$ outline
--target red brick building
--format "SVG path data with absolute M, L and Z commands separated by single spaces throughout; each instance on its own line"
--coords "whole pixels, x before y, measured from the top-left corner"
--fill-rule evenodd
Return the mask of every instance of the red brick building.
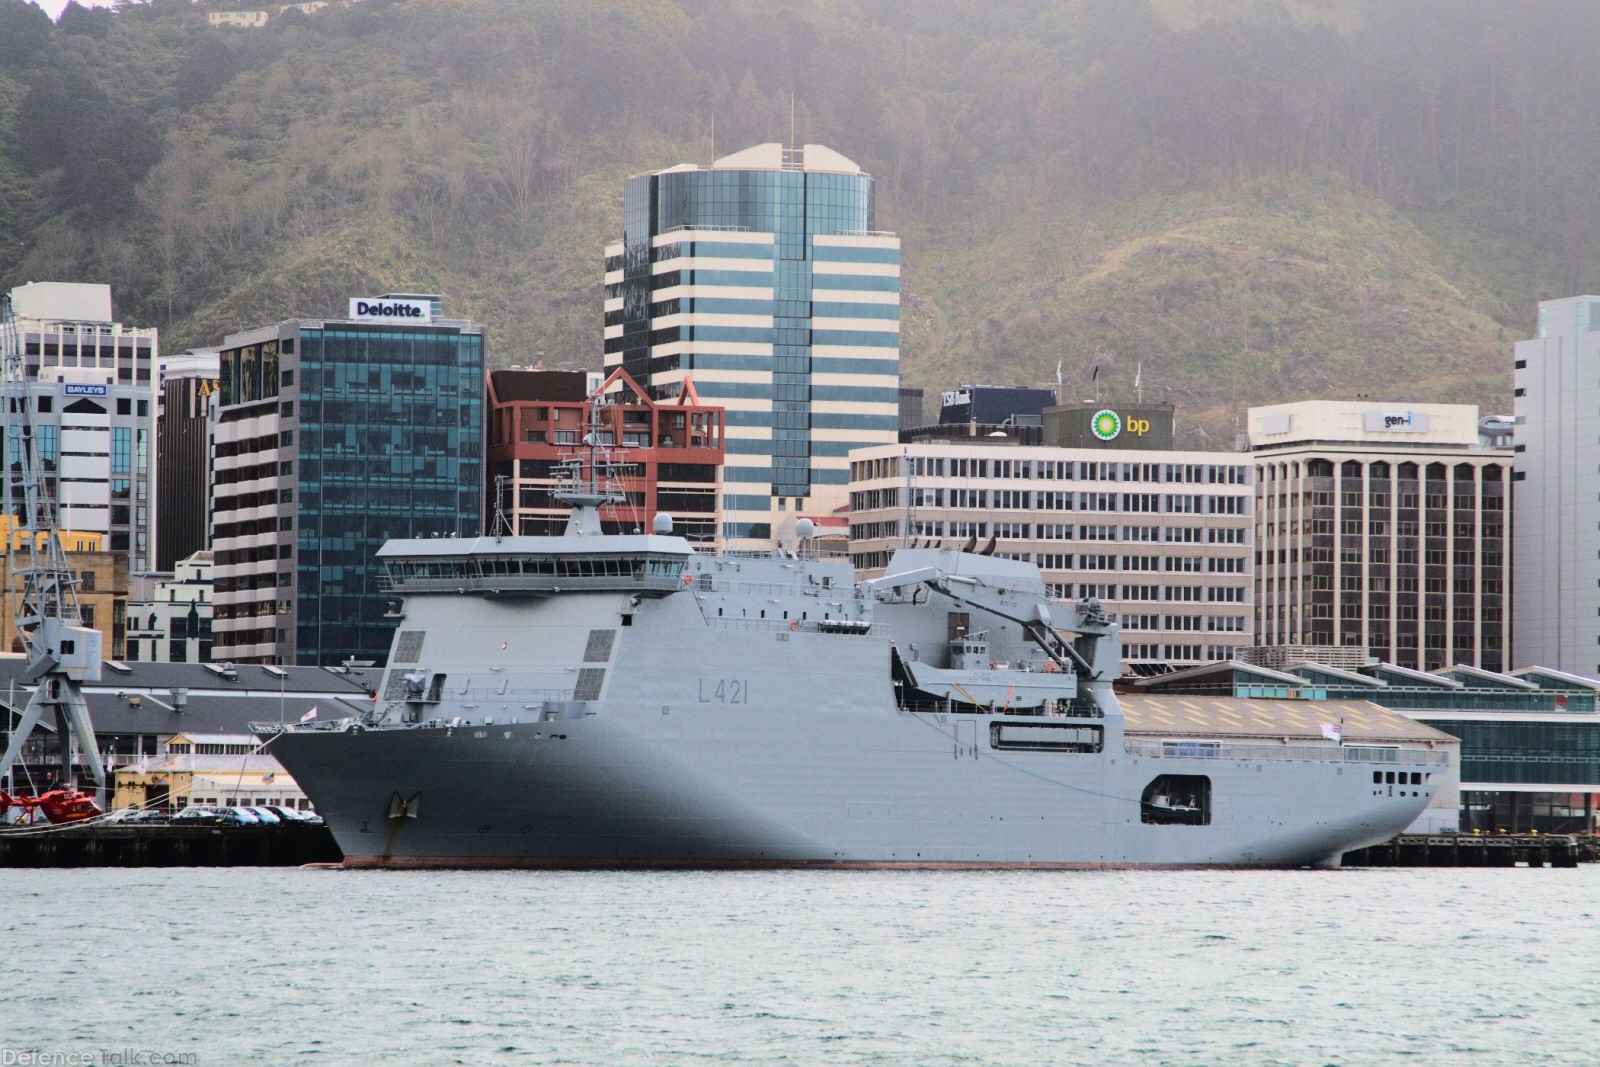
M 724 456 L 724 409 L 701 405 L 691 381 L 686 379 L 680 396 L 661 402 L 651 400 L 626 372 L 617 369 L 591 395 L 586 372 L 495 370 L 488 375 L 487 528 L 494 529 L 496 501 L 514 533 L 526 535 L 561 534 L 570 509 L 552 498 L 557 463 L 580 455 L 585 436 L 592 431 L 597 443 L 613 447 L 613 460 L 628 464 L 619 480 L 629 503 L 602 511 L 602 521 L 607 530 L 650 532 L 653 515 L 663 512 L 673 517 L 674 532 L 693 541 L 712 541 L 717 532 Z

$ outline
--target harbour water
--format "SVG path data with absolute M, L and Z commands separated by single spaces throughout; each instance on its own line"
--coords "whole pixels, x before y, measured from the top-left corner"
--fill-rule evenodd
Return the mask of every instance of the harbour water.
M 1600 864 L 1569 870 L 1408 869 L 1263 872 L 357 872 L 291 869 L 0 870 L 5 990 L 0 996 L 0 1063 L 811 1064 L 1586 1064 L 1600 1055 Z

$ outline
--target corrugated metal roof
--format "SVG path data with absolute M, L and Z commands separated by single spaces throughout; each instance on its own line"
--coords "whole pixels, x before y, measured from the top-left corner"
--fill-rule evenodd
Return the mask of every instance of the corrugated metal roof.
M 175 754 L 164 758 L 151 760 L 146 768 L 141 770 L 137 761 L 132 761 L 120 764 L 114 770 L 119 774 L 161 774 L 179 772 L 191 772 L 213 777 L 241 775 L 246 778 L 271 773 L 280 775 L 284 773 L 283 767 L 274 757 L 264 754 L 242 755 L 205 755 Z
M 1322 725 L 1342 722 L 1343 743 L 1455 743 L 1455 737 L 1367 701 L 1347 700 L 1283 700 L 1187 695 L 1155 695 L 1139 693 L 1119 695 L 1118 699 L 1124 711 L 1127 733 L 1134 736 L 1242 737 L 1301 738 L 1322 739 Z

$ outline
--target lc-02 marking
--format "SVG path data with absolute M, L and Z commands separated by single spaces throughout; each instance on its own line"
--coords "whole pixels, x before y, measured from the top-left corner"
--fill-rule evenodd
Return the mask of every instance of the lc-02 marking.
M 713 679 L 699 678 L 698 682 L 699 690 L 698 698 L 700 703 L 707 704 L 713 703 L 735 705 L 749 703 L 749 683 L 747 679 L 735 678 L 723 678 Z

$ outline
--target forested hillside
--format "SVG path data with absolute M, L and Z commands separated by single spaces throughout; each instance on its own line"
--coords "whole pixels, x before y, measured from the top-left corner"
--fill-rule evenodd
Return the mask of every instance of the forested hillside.
M 619 235 L 623 177 L 791 135 L 842 151 L 879 179 L 879 225 L 904 237 L 903 369 L 908 383 L 939 390 L 962 381 L 1046 383 L 1061 361 L 1070 391 L 1099 365 L 1101 386 L 1126 392 L 1141 363 L 1145 398 L 1173 397 L 1188 441 L 1227 445 L 1246 403 L 1355 393 L 1509 406 L 1510 343 L 1532 331 L 1536 300 L 1600 288 L 1599 69 L 1588 54 L 1600 34 L 1600 3 L 1479 0 L 1222 2 L 1218 0 L 805 0 L 760 6 L 741 0 L 377 0 L 276 17 L 259 29 L 209 28 L 204 14 L 223 5 L 156 0 L 106 11 L 69 6 L 57 24 L 22 0 L 0 0 L 0 285 L 40 279 L 109 281 L 124 319 L 161 326 L 167 349 L 217 342 L 225 331 L 293 314 L 339 313 L 345 296 L 390 289 L 441 291 L 451 312 L 488 322 L 494 362 L 599 365 L 601 247 Z

